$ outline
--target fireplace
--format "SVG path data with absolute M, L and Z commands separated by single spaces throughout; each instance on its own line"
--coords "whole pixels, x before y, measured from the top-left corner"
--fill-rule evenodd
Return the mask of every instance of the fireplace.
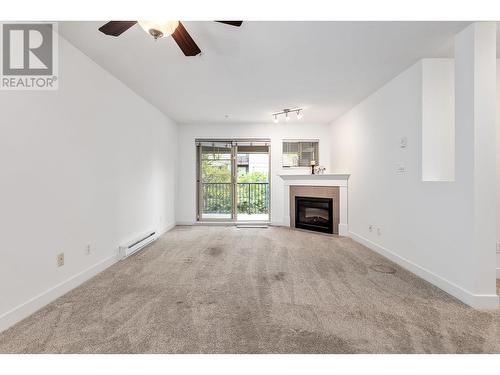
M 300 196 L 295 196 L 295 227 L 315 231 L 329 233 L 333 233 L 333 198 L 306 197 Z

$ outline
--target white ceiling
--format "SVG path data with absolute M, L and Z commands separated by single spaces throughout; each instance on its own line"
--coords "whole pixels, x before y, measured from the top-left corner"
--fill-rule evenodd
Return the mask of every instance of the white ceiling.
M 272 122 L 271 113 L 285 108 L 306 107 L 303 122 L 328 123 L 349 109 L 404 69 L 422 57 L 451 57 L 453 53 L 453 36 L 469 23 L 462 22 L 246 22 L 239 28 L 212 22 L 182 22 L 202 51 L 202 55 L 197 57 L 185 57 L 171 37 L 155 41 L 136 25 L 117 38 L 104 35 L 97 30 L 104 22 L 59 22 L 59 32 L 90 57 L 163 112 L 179 123 L 219 123 L 225 121 L 243 123 Z

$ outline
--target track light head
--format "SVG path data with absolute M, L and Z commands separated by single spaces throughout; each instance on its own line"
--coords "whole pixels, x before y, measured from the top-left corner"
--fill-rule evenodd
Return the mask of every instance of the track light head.
M 284 109 L 280 112 L 272 113 L 274 123 L 278 123 L 279 121 L 279 116 L 281 115 L 285 115 L 285 121 L 288 122 L 290 121 L 290 113 L 296 113 L 297 119 L 301 119 L 302 118 L 302 114 L 303 108 L 295 108 L 291 109 Z

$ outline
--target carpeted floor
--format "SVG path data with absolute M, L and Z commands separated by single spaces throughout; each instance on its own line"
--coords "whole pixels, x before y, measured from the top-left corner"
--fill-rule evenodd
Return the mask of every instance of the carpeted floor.
M 176 228 L 143 251 L 113 266 L 0 335 L 0 352 L 19 353 L 481 353 L 500 352 L 500 312 L 475 311 L 426 282 L 349 239 L 281 228 L 247 229 L 193 226 Z

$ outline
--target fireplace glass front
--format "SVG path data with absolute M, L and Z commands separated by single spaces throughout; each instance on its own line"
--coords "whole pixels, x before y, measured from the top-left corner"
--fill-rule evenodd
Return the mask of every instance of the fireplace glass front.
M 306 197 L 296 196 L 295 199 L 295 227 L 298 228 L 327 233 L 333 233 L 333 219 L 332 215 L 333 209 L 333 199 L 329 198 Z

